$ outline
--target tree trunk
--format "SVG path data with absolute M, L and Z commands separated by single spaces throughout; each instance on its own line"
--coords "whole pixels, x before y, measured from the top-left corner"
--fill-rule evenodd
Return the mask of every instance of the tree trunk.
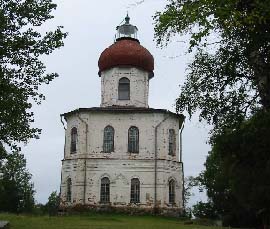
M 250 58 L 251 65 L 254 72 L 255 82 L 257 86 L 259 94 L 261 99 L 261 103 L 263 107 L 266 111 L 270 111 L 270 66 L 269 59 L 265 53 L 261 53 L 257 50 L 251 53 Z

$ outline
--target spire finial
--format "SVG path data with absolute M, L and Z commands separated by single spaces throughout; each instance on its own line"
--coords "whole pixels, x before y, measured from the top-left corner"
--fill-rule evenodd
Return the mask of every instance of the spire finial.
M 129 24 L 130 18 L 128 14 L 128 10 L 127 13 L 127 14 L 125 18 L 125 24 Z

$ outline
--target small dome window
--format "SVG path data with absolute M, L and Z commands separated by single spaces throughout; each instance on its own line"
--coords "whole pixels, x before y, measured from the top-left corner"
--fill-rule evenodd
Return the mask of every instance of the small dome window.
M 122 78 L 119 80 L 118 91 L 118 99 L 121 100 L 130 100 L 130 80 L 127 78 Z

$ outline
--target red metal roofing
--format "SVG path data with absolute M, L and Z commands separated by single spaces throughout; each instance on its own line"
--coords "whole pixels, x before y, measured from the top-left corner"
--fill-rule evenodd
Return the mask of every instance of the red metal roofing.
M 118 66 L 132 66 L 136 67 L 141 68 L 152 73 L 154 69 L 154 59 L 150 52 L 145 48 L 135 39 L 126 38 L 122 38 L 117 40 L 116 42 L 107 48 L 101 53 L 98 63 L 99 68 L 99 72 Z

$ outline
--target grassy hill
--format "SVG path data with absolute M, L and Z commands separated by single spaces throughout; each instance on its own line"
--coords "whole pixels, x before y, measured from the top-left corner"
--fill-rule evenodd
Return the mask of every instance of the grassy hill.
M 101 214 L 63 216 L 54 217 L 44 216 L 17 215 L 11 214 L 5 214 L 1 213 L 0 216 L 0 220 L 8 220 L 10 223 L 10 228 L 13 229 L 53 229 L 107 229 L 163 229 L 196 229 L 205 228 L 210 229 L 216 227 L 209 227 L 194 225 L 186 225 L 183 220 L 176 219 L 172 218 L 158 217 L 152 216 L 131 216 L 123 215 Z

